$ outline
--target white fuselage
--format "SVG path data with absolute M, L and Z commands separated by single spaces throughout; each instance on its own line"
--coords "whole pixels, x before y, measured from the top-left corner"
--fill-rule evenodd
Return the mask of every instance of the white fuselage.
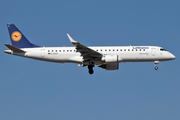
M 104 46 L 102 47 L 89 47 L 89 48 L 102 54 L 103 55 L 117 55 L 118 57 L 118 63 L 123 62 L 147 62 L 162 61 L 166 61 L 171 60 L 175 58 L 175 56 L 169 52 L 164 50 L 160 47 L 154 46 Z M 27 51 L 25 53 L 11 52 L 11 54 L 35 59 L 40 60 L 52 62 L 64 63 L 68 63 L 68 62 L 72 63 L 83 64 L 84 60 L 80 52 L 77 52 L 75 47 L 39 47 L 35 48 L 25 48 L 21 50 Z M 104 61 L 100 60 L 102 59 L 93 60 L 95 65 L 104 64 Z
M 175 59 L 175 56 L 169 52 L 162 48 L 157 46 L 100 46 L 88 47 L 82 44 L 75 40 L 68 34 L 67 35 L 70 41 L 74 46 L 75 47 L 40 47 L 30 42 L 14 24 L 7 24 L 8 29 L 11 41 L 11 45 L 9 44 L 5 44 L 5 46 L 9 49 L 4 51 L 6 52 L 6 53 L 15 55 L 44 61 L 62 63 L 75 63 L 79 65 L 77 66 L 87 66 L 89 71 L 89 75 L 94 73 L 93 68 L 96 65 L 104 69 L 109 70 L 118 70 L 119 68 L 119 63 L 124 62 L 154 62 L 155 66 L 155 70 L 157 70 L 158 69 L 157 64 L 161 61 L 166 61 Z

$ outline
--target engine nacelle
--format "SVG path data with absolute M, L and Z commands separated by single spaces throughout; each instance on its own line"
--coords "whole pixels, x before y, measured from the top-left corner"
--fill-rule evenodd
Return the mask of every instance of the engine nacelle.
M 109 63 L 117 63 L 118 61 L 118 55 L 105 55 L 104 58 L 103 56 L 101 60 L 106 63 L 108 64 Z
M 97 67 L 100 67 L 107 70 L 118 70 L 119 68 L 119 63 L 116 63 L 112 64 L 103 64 Z

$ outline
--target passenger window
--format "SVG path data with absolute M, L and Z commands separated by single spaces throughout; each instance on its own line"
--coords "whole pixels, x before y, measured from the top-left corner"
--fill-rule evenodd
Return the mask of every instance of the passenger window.
M 144 49 L 143 49 L 144 51 L 146 50 Z
M 69 51 L 72 52 L 72 50 Z
M 111 51 L 110 48 L 109 51 Z
M 126 49 L 123 50 L 126 51 Z
M 66 51 L 69 52 L 69 50 Z
M 134 49 L 131 50 L 134 51 Z
M 47 51 L 50 52 L 50 50 Z
M 118 49 L 117 50 L 118 52 Z
M 57 53 L 57 50 L 56 51 Z
M 130 51 L 130 49 L 127 50 Z
M 62 51 L 65 52 L 65 50 Z
M 53 53 L 53 50 L 52 51 Z

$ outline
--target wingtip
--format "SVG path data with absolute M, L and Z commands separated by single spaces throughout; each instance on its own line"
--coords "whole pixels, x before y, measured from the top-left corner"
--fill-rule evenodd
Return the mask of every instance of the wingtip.
M 67 32 L 67 35 L 69 39 L 72 43 L 77 43 L 77 41 L 75 41 Z

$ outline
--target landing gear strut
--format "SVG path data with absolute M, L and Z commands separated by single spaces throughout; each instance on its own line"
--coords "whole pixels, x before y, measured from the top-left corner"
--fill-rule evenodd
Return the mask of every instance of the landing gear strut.
M 158 65 L 159 61 L 154 61 L 155 69 L 156 70 L 158 70 L 157 63 Z
M 89 74 L 93 74 L 94 72 L 93 67 L 95 66 L 93 65 L 90 64 L 89 66 L 88 64 Z

